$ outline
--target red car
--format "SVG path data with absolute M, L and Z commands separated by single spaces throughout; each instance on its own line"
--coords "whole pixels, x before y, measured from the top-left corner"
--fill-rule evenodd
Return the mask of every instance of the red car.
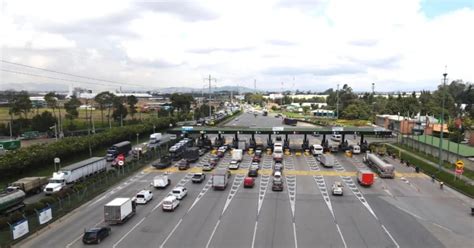
M 253 187 L 255 183 L 255 179 L 252 177 L 245 177 L 244 180 L 244 188 L 253 188 Z

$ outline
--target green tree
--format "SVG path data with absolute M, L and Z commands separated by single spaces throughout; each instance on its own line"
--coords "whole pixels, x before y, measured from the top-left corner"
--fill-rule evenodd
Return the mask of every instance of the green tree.
M 190 104 L 194 102 L 194 98 L 189 94 L 184 94 L 174 93 L 170 96 L 171 104 L 175 110 L 183 114 L 187 114 L 190 110 L 191 106 L 192 105 Z
M 23 114 L 24 118 L 28 120 L 28 114 L 32 108 L 32 103 L 29 97 L 29 94 L 25 91 L 21 91 L 18 93 L 13 95 L 9 105 L 11 106 L 10 110 L 12 114 L 19 115 Z
M 114 110 L 113 111 L 112 116 L 115 121 L 120 121 L 121 125 L 123 125 L 123 121 L 126 117 L 128 115 L 128 111 L 126 107 L 124 105 L 125 99 L 122 97 L 114 97 L 113 102 L 113 106 Z
M 138 99 L 133 95 L 129 95 L 131 96 L 127 96 L 126 101 L 129 107 L 130 114 L 134 119 L 134 115 L 137 113 L 136 104 L 138 103 Z
M 65 103 L 64 106 L 66 113 L 65 117 L 70 121 L 70 124 L 72 124 L 72 121 L 79 116 L 79 113 L 77 109 L 78 109 L 81 104 L 81 103 L 77 98 L 77 97 L 73 95 L 70 100 Z
M 103 126 L 104 120 L 104 111 L 106 107 L 108 110 L 108 121 L 110 124 L 110 112 L 113 102 L 114 94 L 111 93 L 107 91 L 103 91 L 105 92 L 101 92 L 95 96 L 94 100 L 98 105 L 101 112 L 101 122 Z
M 305 106 L 301 107 L 303 108 L 303 112 L 306 116 L 311 108 L 310 106 Z
M 345 108 L 341 115 L 343 118 L 350 119 L 360 119 L 367 120 L 370 116 L 371 111 L 369 107 L 364 101 L 360 100 L 356 100 Z
M 31 122 L 32 128 L 33 130 L 43 132 L 49 131 L 52 126 L 54 126 L 57 121 L 56 117 L 53 116 L 51 112 L 47 111 L 45 111 L 40 114 L 33 117 Z

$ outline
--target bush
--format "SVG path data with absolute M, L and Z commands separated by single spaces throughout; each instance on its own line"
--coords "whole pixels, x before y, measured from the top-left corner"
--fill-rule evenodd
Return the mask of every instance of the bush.
M 57 199 L 51 196 L 47 196 L 43 198 L 39 201 L 39 202 L 45 205 L 50 204 L 52 204 L 56 202 L 57 200 Z
M 30 215 L 35 213 L 35 210 L 39 210 L 44 208 L 45 206 L 46 205 L 40 202 L 36 202 L 31 204 L 26 205 L 25 210 L 26 211 L 24 211 L 26 215 Z
M 11 224 L 16 222 L 24 218 L 23 215 L 23 213 L 19 211 L 16 211 L 12 213 L 8 218 L 8 222 Z
M 1 216 L 0 217 L 0 229 L 2 229 L 8 227 L 8 223 L 9 219 L 7 217 Z
M 14 177 L 28 171 L 36 170 L 41 167 L 50 166 L 55 157 L 65 158 L 87 153 L 90 145 L 92 149 L 96 149 L 102 147 L 111 145 L 124 140 L 131 140 L 137 133 L 144 134 L 142 133 L 150 134 L 153 130 L 153 125 L 155 125 L 157 130 L 162 130 L 168 128 L 170 123 L 175 123 L 173 119 L 169 118 L 162 118 L 158 119 L 153 119 L 148 121 L 143 124 L 115 128 L 96 134 L 90 136 L 74 137 L 67 137 L 59 141 L 45 145 L 33 145 L 29 147 L 19 149 L 8 153 L 0 158 L 0 179 Z

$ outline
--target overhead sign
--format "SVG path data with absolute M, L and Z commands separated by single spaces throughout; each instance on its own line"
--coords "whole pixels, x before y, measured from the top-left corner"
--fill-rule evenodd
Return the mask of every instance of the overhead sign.
M 332 131 L 335 132 L 342 132 L 343 131 L 343 127 L 332 127 Z
M 193 130 L 193 126 L 182 126 L 181 130 L 182 129 L 184 131 L 192 131 Z
M 15 240 L 19 238 L 20 238 L 28 233 L 29 233 L 29 228 L 27 219 L 23 219 L 13 224 L 12 227 L 13 239 Z
M 380 127 L 375 127 L 374 130 L 374 132 L 381 132 L 385 131 L 385 129 Z
M 59 164 L 60 162 L 60 158 L 56 157 L 55 159 L 54 157 L 54 163 L 55 163 Z
M 39 223 L 42 224 L 46 223 L 52 219 L 52 211 L 51 207 L 48 207 L 41 210 L 40 211 L 38 217 L 39 219 Z
M 284 127 L 272 127 L 272 131 L 275 131 L 273 132 L 278 131 L 284 131 Z

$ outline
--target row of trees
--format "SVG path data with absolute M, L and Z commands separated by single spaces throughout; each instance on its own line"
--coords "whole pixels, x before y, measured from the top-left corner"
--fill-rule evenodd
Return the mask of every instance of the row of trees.
M 437 90 L 433 92 L 426 91 L 422 91 L 418 98 L 415 92 L 411 94 L 399 93 L 396 97 L 390 96 L 387 98 L 369 93 L 365 93 L 362 97 L 358 97 L 346 83 L 338 93 L 331 89 L 328 91 L 329 95 L 327 99 L 328 108 L 335 110 L 338 108 L 340 117 L 350 119 L 368 119 L 376 114 L 400 114 L 402 116 L 412 116 L 418 113 L 422 115 L 434 116 L 439 119 L 443 111 L 442 106 L 443 93 L 445 101 L 444 114 L 444 119 L 449 119 L 449 117 L 467 117 L 474 118 L 474 90 L 473 85 L 469 83 L 465 83 L 461 80 L 456 80 L 445 86 L 439 85 Z
M 10 120 L 8 125 L 12 125 L 12 132 L 15 136 L 26 130 L 33 130 L 43 132 L 50 130 L 55 124 L 59 127 L 57 131 L 62 132 L 63 124 L 63 117 L 70 122 L 66 127 L 69 130 L 74 130 L 76 126 L 73 121 L 79 117 L 79 107 L 83 104 L 75 95 L 67 100 L 60 100 L 60 96 L 53 92 L 46 94 L 44 98 L 46 102 L 46 106 L 52 111 L 45 111 L 41 113 L 37 112 L 30 120 L 29 115 L 34 107 L 29 95 L 27 91 L 14 92 L 16 91 L 8 91 L 5 95 L 8 104 Z M 136 106 L 138 99 L 134 96 L 120 97 L 108 92 L 100 92 L 94 99 L 94 101 L 101 112 L 101 125 L 104 126 L 104 111 L 107 110 L 107 117 L 110 128 L 112 120 L 122 123 L 129 113 L 134 120 L 137 110 Z M 9 134 L 10 127 L 3 123 L 0 126 L 0 132 L 4 135 Z M 86 107 L 86 112 L 85 120 L 91 122 L 92 110 Z M 85 103 L 87 107 L 93 101 L 86 100 Z

